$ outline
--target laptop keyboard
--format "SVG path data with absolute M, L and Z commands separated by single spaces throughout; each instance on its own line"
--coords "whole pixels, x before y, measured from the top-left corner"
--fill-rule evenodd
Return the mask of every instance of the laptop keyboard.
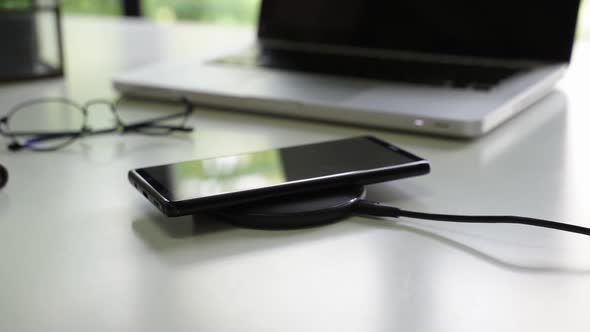
M 381 59 L 362 57 L 349 57 L 330 55 L 322 55 L 302 53 L 282 52 L 278 55 L 273 52 L 272 56 L 266 55 L 249 54 L 226 57 L 214 60 L 213 63 L 254 67 L 258 67 L 342 76 L 400 82 L 482 90 L 489 90 L 502 81 L 522 70 L 520 69 L 485 65 L 432 63 L 407 60 Z

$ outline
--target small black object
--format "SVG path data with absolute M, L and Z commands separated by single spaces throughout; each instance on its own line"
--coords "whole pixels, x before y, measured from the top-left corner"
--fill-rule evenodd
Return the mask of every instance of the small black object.
M 8 180 L 8 172 L 6 168 L 1 165 L 0 166 L 0 189 L 1 189 L 7 184 Z
M 366 191 L 362 185 L 357 185 L 312 192 L 283 196 L 209 212 L 213 216 L 223 219 L 236 226 L 260 229 L 287 229 L 309 227 L 332 223 L 353 215 L 361 215 L 379 217 L 423 219 L 447 222 L 472 223 L 506 223 L 527 225 L 565 231 L 590 236 L 590 229 L 585 227 L 547 220 L 515 216 L 473 216 L 425 213 L 404 210 L 384 204 L 363 199 Z

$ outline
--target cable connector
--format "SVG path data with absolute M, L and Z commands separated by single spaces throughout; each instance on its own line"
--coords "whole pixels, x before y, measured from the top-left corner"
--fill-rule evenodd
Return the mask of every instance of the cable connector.
M 355 214 L 369 216 L 389 217 L 394 218 L 399 218 L 401 215 L 401 209 L 378 202 L 365 200 L 358 200 L 354 205 L 353 210 Z

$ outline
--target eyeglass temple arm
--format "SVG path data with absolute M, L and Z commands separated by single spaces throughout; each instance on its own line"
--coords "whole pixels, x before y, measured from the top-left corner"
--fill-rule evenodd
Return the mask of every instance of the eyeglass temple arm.
M 73 132 L 59 132 L 48 134 L 40 134 L 26 141 L 22 144 L 15 141 L 9 144 L 8 147 L 10 150 L 15 151 L 20 150 L 28 146 L 29 144 L 52 140 L 55 139 L 59 139 L 69 137 L 76 137 L 81 135 L 81 132 Z M 29 135 L 28 133 L 11 133 L 10 136 L 16 136 Z
M 194 130 L 194 128 L 189 126 L 178 126 L 160 125 L 152 125 L 148 126 L 151 128 L 166 129 L 177 131 L 190 132 Z
M 131 131 L 147 127 L 156 128 L 160 128 L 181 131 L 192 131 L 193 129 L 192 127 L 182 126 L 176 126 L 162 125 L 158 124 L 158 122 L 167 120 L 183 116 L 188 116 L 192 111 L 192 104 L 187 110 L 182 112 L 149 120 L 127 125 L 123 125 L 123 131 Z
M 189 132 L 193 131 L 193 128 L 188 126 L 176 126 L 160 125 L 149 122 L 143 122 L 145 123 L 141 123 L 129 125 L 124 125 L 123 127 L 123 131 L 126 132 L 138 130 L 144 128 L 154 128 L 167 129 L 175 131 L 180 131 Z

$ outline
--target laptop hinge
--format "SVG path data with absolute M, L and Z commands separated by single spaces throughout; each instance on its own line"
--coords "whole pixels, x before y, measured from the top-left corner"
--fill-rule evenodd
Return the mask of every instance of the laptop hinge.
M 334 45 L 330 45 L 315 43 L 304 43 L 273 39 L 258 39 L 258 47 L 261 52 L 276 50 L 320 54 L 356 57 L 399 60 L 419 62 L 487 66 L 511 68 L 516 69 L 529 69 L 554 64 L 549 62 L 533 60 L 493 58 L 476 56 L 467 56 L 444 54 L 437 54 L 400 50 L 393 50 L 375 49 Z

